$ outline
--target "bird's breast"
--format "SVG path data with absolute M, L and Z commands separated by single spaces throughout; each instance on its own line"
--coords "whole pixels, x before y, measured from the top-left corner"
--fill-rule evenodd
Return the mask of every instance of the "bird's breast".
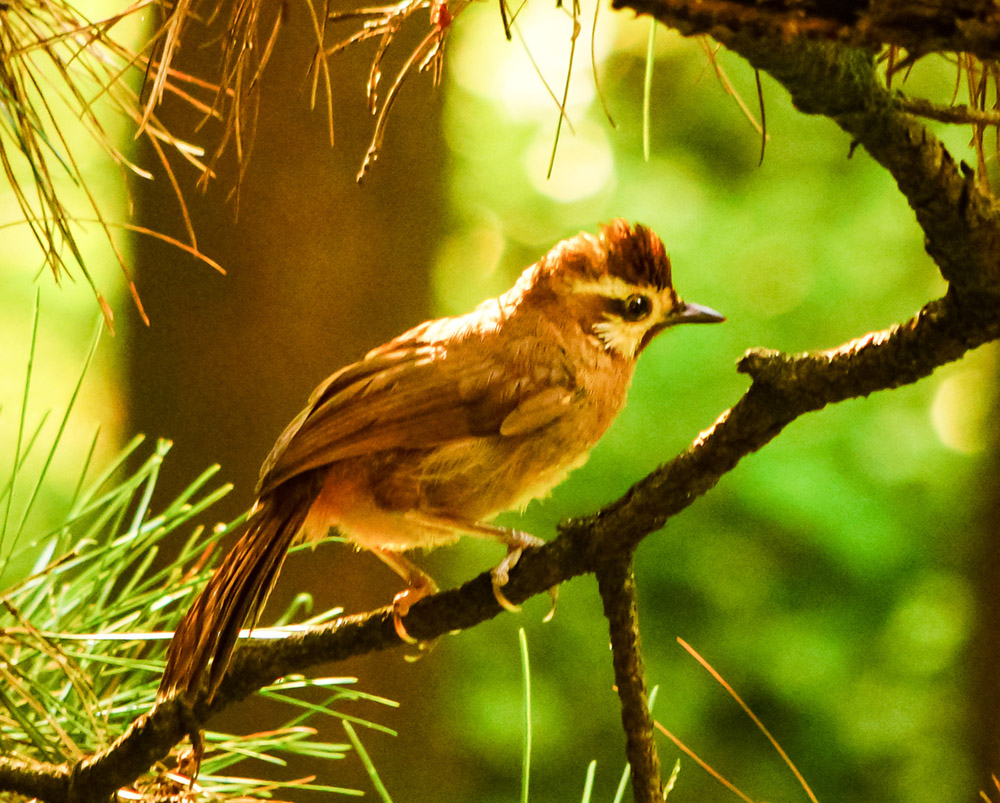
M 420 455 L 404 456 L 387 473 L 381 488 L 391 491 L 386 497 L 389 504 L 403 503 L 469 520 L 487 520 L 501 512 L 524 508 L 531 500 L 545 496 L 575 469 L 582 466 L 623 405 L 628 382 L 626 377 L 614 383 L 602 377 L 596 385 L 581 384 L 564 411 L 537 428 L 511 435 L 503 432 L 489 436 L 463 439 L 446 444 Z M 401 489 L 401 496 L 391 492 Z

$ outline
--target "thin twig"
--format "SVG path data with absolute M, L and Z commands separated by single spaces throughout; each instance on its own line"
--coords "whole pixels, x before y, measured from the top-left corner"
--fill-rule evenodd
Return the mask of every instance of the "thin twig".
M 912 114 L 946 123 L 959 124 L 973 124 L 991 126 L 1000 126 L 1000 111 L 993 109 L 986 109 L 973 107 L 962 104 L 956 105 L 938 104 L 922 98 L 900 98 L 897 102 L 900 109 Z
M 596 575 L 604 613 L 609 625 L 615 682 L 621 705 L 622 724 L 626 739 L 626 754 L 630 765 L 633 792 L 636 803 L 661 803 L 663 795 L 660 761 L 655 742 L 652 718 L 649 709 L 638 622 L 635 579 L 632 569 L 632 552 L 616 552 L 598 567 Z

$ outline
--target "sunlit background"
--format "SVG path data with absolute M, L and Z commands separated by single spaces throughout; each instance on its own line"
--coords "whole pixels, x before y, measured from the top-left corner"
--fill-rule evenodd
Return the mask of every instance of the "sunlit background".
M 121 321 L 115 339 L 106 338 L 52 473 L 59 479 L 35 505 L 25 533 L 43 531 L 69 497 L 98 426 L 98 464 L 136 431 L 174 439 L 177 458 L 162 473 L 179 488 L 216 460 L 238 487 L 212 520 L 234 517 L 251 501 L 256 469 L 274 438 L 323 376 L 424 317 L 460 312 L 507 288 L 519 271 L 561 238 L 619 215 L 651 226 L 666 242 L 681 295 L 725 312 L 727 324 L 669 332 L 644 353 L 626 410 L 587 463 L 549 498 L 501 521 L 550 538 L 559 519 L 595 510 L 682 449 L 747 388 L 734 363 L 747 348 L 819 349 L 906 319 L 946 288 L 923 247 L 923 237 L 893 180 L 829 121 L 797 113 L 780 87 L 762 75 L 768 137 L 762 165 L 760 137 L 716 74 L 716 63 L 759 120 L 753 72 L 742 61 L 660 28 L 656 34 L 649 115 L 650 159 L 643 157 L 643 89 L 650 22 L 601 8 L 592 39 L 593 4 L 581 9 L 562 129 L 548 179 L 575 24 L 568 10 L 532 3 L 517 15 L 513 42 L 506 42 L 496 4 L 476 3 L 458 17 L 449 41 L 442 87 L 410 77 L 392 119 L 383 155 L 360 190 L 352 181 L 372 127 L 361 97 L 367 53 L 348 53 L 335 67 L 337 144 L 330 151 L 321 114 L 308 112 L 302 75 L 310 53 L 307 25 L 294 14 L 265 81 L 259 136 L 236 213 L 226 169 L 206 197 L 188 193 L 201 247 L 230 271 L 225 279 L 161 242 L 128 241 L 152 325 L 148 330 L 131 313 L 106 247 L 96 241 L 93 266 Z M 996 601 L 988 566 L 995 534 L 996 349 L 990 345 L 917 385 L 809 414 L 723 479 L 716 488 L 643 544 L 635 559 L 649 684 L 659 686 L 654 716 L 754 800 L 805 799 L 791 772 L 739 707 L 675 641 L 685 638 L 736 688 L 791 756 L 822 801 L 948 801 L 973 799 L 1000 767 L 1000 755 L 988 755 L 995 738 L 994 637 L 983 624 Z M 623 769 L 624 751 L 605 628 L 594 582 L 584 577 L 564 586 L 554 622 L 542 624 L 547 599 L 448 639 L 413 666 L 391 653 L 351 667 L 367 691 L 400 698 L 396 738 L 372 734 L 368 747 L 396 801 L 508 801 L 520 794 L 523 727 L 518 627 L 526 628 L 533 670 L 533 801 L 579 800 L 588 762 L 597 761 L 594 800 L 611 800 Z M 81 282 L 56 288 L 16 229 L 6 230 L 0 426 L 6 463 L 49 408 L 42 439 L 57 427 L 99 315 Z M 313 560 L 291 565 L 276 591 L 276 608 L 300 587 L 316 592 L 317 603 L 355 610 L 388 602 L 399 582 L 374 561 L 326 546 Z M 419 559 L 444 585 L 455 585 L 500 560 L 499 547 L 470 541 Z M 182 229 L 165 180 L 132 184 L 141 223 L 177 232 Z M 730 794 L 684 756 L 672 800 L 724 800 Z M 955 69 L 943 60 L 921 62 L 905 87 L 948 100 Z M 40 296 L 39 337 L 24 425 L 20 415 L 35 293 Z M 968 131 L 942 131 L 956 155 L 968 158 Z M 108 181 L 106 202 L 124 216 L 127 197 Z M 246 729 L 270 727 L 266 712 L 246 710 Z M 668 771 L 681 752 L 662 737 L 661 753 Z M 15 487 L 13 517 L 32 492 Z M 186 70 L 212 58 L 192 51 Z M 343 767 L 319 766 L 326 782 Z M 198 119 L 176 107 L 178 125 Z M 360 771 L 351 781 L 372 793 Z
M 54 281 L 30 228 L 25 223 L 14 194 L 5 181 L 0 196 L 0 259 L 4 268 L 0 301 L 0 466 L 2 471 L 0 509 L 7 538 L 0 551 L 0 586 L 5 586 L 33 563 L 30 542 L 62 521 L 79 484 L 88 453 L 95 465 L 107 465 L 126 438 L 127 396 L 120 379 L 121 363 L 107 347 L 98 350 L 69 418 L 66 413 L 92 343 L 99 334 L 101 315 L 92 289 L 81 274 L 68 247 L 62 255 L 74 270 Z M 94 280 L 113 309 L 120 309 L 126 292 L 119 265 L 83 188 L 71 178 L 63 143 L 49 130 L 46 154 L 61 198 L 78 221 L 72 230 Z M 63 94 L 46 95 L 47 108 L 73 148 L 73 157 L 93 197 L 110 221 L 127 220 L 128 200 L 123 174 L 79 120 L 78 112 Z M 119 141 L 125 149 L 133 131 L 127 120 L 98 103 L 93 108 L 110 141 Z M 19 55 L 37 68 L 40 87 L 60 76 L 42 50 Z M 16 453 L 27 477 L 45 476 L 48 481 L 39 487 L 23 479 L 10 490 L 8 481 Z M 94 18 L 107 16 L 118 10 L 111 0 L 88 0 L 84 12 Z M 116 28 L 124 43 L 133 46 L 139 41 L 140 24 L 130 18 Z M 129 261 L 134 241 L 119 229 L 111 229 L 118 249 Z M 12 161 L 12 168 L 22 186 L 31 188 L 31 170 L 25 161 Z M 28 370 L 36 302 L 38 306 L 35 359 Z M 98 84 L 84 80 L 80 83 L 86 97 L 98 97 Z M 28 201 L 38 213 L 38 196 L 29 191 Z M 49 448 L 58 439 L 61 445 L 53 454 Z

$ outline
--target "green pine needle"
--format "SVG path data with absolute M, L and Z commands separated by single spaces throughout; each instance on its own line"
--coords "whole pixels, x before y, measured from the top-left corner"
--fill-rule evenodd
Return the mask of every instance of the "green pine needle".
M 645 162 L 649 162 L 651 150 L 651 103 L 653 68 L 655 59 L 655 39 L 657 23 L 655 18 L 650 20 L 649 36 L 647 42 L 647 48 L 643 89 L 643 153 Z
M 522 626 L 519 630 L 519 641 L 522 665 L 523 685 L 524 735 L 522 757 L 522 778 L 521 803 L 528 803 L 529 797 L 529 786 L 531 755 L 532 729 L 531 722 L 531 697 L 530 666 L 525 629 Z
M 588 766 L 582 798 L 582 803 L 590 803 L 592 794 L 596 771 L 597 761 L 592 759 Z
M 369 755 L 357 735 L 355 730 L 348 721 L 344 720 L 342 725 L 369 776 L 376 791 L 379 795 L 384 803 L 392 803 L 392 800 L 377 771 Z
M 93 466 L 97 436 L 88 444 L 66 497 L 72 501 L 61 522 L 47 532 L 32 532 L 31 508 L 55 480 L 50 464 L 68 429 L 66 423 L 97 345 L 95 336 L 61 422 L 47 443 L 41 426 L 31 431 L 30 386 L 37 359 L 38 325 L 35 317 L 12 472 L 0 494 L 1 518 L 9 527 L 0 566 L 20 575 L 0 592 L 0 755 L 22 759 L 69 763 L 107 746 L 153 704 L 170 634 L 216 563 L 203 560 L 206 550 L 242 524 L 244 517 L 210 529 L 199 521 L 231 487 L 213 484 L 219 467 L 207 468 L 174 498 L 156 505 L 156 486 L 167 465 L 171 442 L 159 439 L 142 459 L 143 439 L 136 436 L 106 467 Z M 292 756 L 334 761 L 358 754 L 374 780 L 378 777 L 370 758 L 357 745 L 320 740 L 312 723 L 317 717 L 337 719 L 352 733 L 351 723 L 394 735 L 392 730 L 364 716 L 344 714 L 337 708 L 347 703 L 394 706 L 392 701 L 353 689 L 354 678 L 289 678 L 269 686 L 262 694 L 291 708 L 290 722 L 251 736 L 210 733 L 198 783 L 209 798 L 266 797 L 288 788 L 356 796 L 362 792 L 301 779 L 277 780 L 269 777 Z M 155 798 L 158 774 L 172 763 L 169 759 L 138 780 L 135 788 Z M 268 779 L 230 774 L 229 769 L 244 762 L 266 765 Z M 24 459 L 33 447 L 46 450 L 41 469 L 28 469 Z M 323 623 L 339 615 L 337 610 L 317 613 L 308 623 Z M 31 489 L 26 503 L 16 502 L 14 489 Z M 297 608 L 281 617 L 282 623 L 293 620 Z M 321 702 L 314 701 L 317 689 L 325 694 Z M 126 461 L 139 464 L 126 471 Z
M 33 315 L 32 332 L 28 355 L 21 409 L 19 419 L 14 458 L 12 462 L 12 473 L 8 483 L 8 492 L 2 526 L 0 530 L 0 552 L 6 551 L 6 556 L 0 568 L 0 581 L 7 570 L 10 556 L 14 549 L 14 545 L 7 546 L 6 542 L 17 476 L 19 472 L 18 467 L 22 460 L 22 445 L 28 406 L 28 402 L 37 344 L 38 326 L 40 314 L 40 293 L 36 291 Z

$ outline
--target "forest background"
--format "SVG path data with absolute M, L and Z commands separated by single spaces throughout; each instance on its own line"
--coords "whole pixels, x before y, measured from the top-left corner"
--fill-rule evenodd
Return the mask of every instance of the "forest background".
M 643 112 L 651 20 L 601 8 L 589 59 L 593 5 L 583 4 L 562 133 L 546 179 L 560 111 L 531 63 L 561 95 L 575 25 L 571 11 L 533 2 L 517 16 L 518 37 L 508 43 L 495 3 L 465 9 L 449 31 L 442 85 L 411 75 L 391 112 L 383 152 L 359 187 L 354 178 L 373 131 L 363 88 L 374 45 L 351 47 L 330 60 L 335 147 L 331 147 L 324 111 L 310 109 L 308 70 L 316 45 L 308 13 L 288 3 L 261 89 L 254 149 L 234 197 L 240 168 L 224 158 L 203 195 L 191 165 L 175 165 L 199 250 L 225 268 L 226 276 L 167 242 L 116 233 L 150 323 L 143 321 L 99 228 L 80 229 L 87 265 L 115 316 L 115 335 L 103 338 L 23 530 L 45 534 L 66 518 L 97 429 L 92 466 L 105 466 L 136 433 L 171 439 L 150 506 L 175 498 L 211 463 L 236 488 L 200 516 L 201 525 L 234 519 L 249 505 L 258 466 L 278 433 L 325 375 L 426 317 L 461 312 L 498 291 L 557 240 L 617 215 L 647 224 L 664 238 L 682 295 L 725 312 L 726 325 L 664 336 L 643 355 L 628 406 L 588 463 L 546 500 L 502 521 L 550 539 L 559 520 L 592 512 L 683 449 L 747 388 L 733 364 L 751 346 L 794 352 L 828 347 L 905 319 L 946 290 L 910 208 L 891 177 L 830 120 L 797 112 L 783 87 L 762 72 L 767 146 L 716 73 L 719 68 L 758 120 L 755 71 L 736 55 L 661 27 L 652 46 L 649 159 L 643 155 Z M 640 547 L 635 562 L 648 682 L 659 687 L 654 716 L 754 799 L 787 800 L 803 795 L 793 775 L 743 712 L 675 641 L 679 635 L 711 661 L 771 729 L 822 800 L 968 801 L 1000 770 L 996 658 L 997 350 L 988 344 L 919 383 L 806 415 Z M 352 704 L 399 734 L 367 733 L 364 743 L 396 800 L 511 800 L 521 787 L 523 707 L 518 628 L 525 628 L 532 665 L 532 800 L 577 800 L 591 759 L 597 762 L 594 799 L 612 799 L 625 760 L 604 622 L 594 582 L 580 577 L 563 586 L 556 618 L 544 625 L 545 598 L 450 638 L 416 664 L 392 650 L 339 664 L 331 671 L 357 677 L 360 690 L 399 701 L 398 709 Z M 7 474 L 23 445 L 25 420 L 53 439 L 99 314 L 86 280 L 51 281 L 24 225 L 3 229 L 0 446 Z M 337 605 L 352 613 L 386 604 L 399 584 L 378 562 L 334 544 L 291 559 L 269 605 L 272 618 L 306 590 L 316 612 Z M 106 213 L 163 233 L 189 238 L 176 193 L 164 174 L 123 184 L 97 147 L 80 161 Z M 497 547 L 469 540 L 419 559 L 445 587 L 459 584 L 498 561 Z M 929 55 L 892 81 L 906 93 L 948 103 L 956 87 L 955 58 Z M 286 768 L 239 768 L 288 779 L 316 773 L 324 783 L 373 791 L 360 761 L 318 762 L 296 756 Z M 183 99 L 168 96 L 158 115 L 168 129 L 210 147 L 220 127 Z M 174 65 L 189 75 L 211 75 L 218 62 L 213 26 L 189 25 Z M 679 800 L 723 800 L 728 794 L 685 757 L 672 795 Z M 281 723 L 274 703 L 247 703 L 221 716 L 228 731 L 261 731 Z M 976 163 L 968 128 L 929 122 L 955 156 Z M 35 568 L 25 540 L 3 566 L 2 585 L 12 586 Z M 424 33 L 402 29 L 388 57 L 405 57 Z M 34 487 L 15 482 L 7 519 L 27 507 Z M 130 152 L 137 164 L 153 170 L 157 156 L 143 139 Z M 109 116 L 109 128 L 127 150 L 135 127 Z M 24 393 L 37 296 L 38 325 L 29 393 Z M 681 753 L 664 738 L 659 744 L 666 767 Z M 45 454 L 34 453 L 20 472 L 42 472 Z M 299 790 L 278 795 L 302 802 L 317 794 Z M 17 202 L 7 196 L 4 220 L 16 218 Z M 151 439 L 132 456 L 141 463 L 153 449 Z M 120 10 L 93 7 L 91 19 Z

